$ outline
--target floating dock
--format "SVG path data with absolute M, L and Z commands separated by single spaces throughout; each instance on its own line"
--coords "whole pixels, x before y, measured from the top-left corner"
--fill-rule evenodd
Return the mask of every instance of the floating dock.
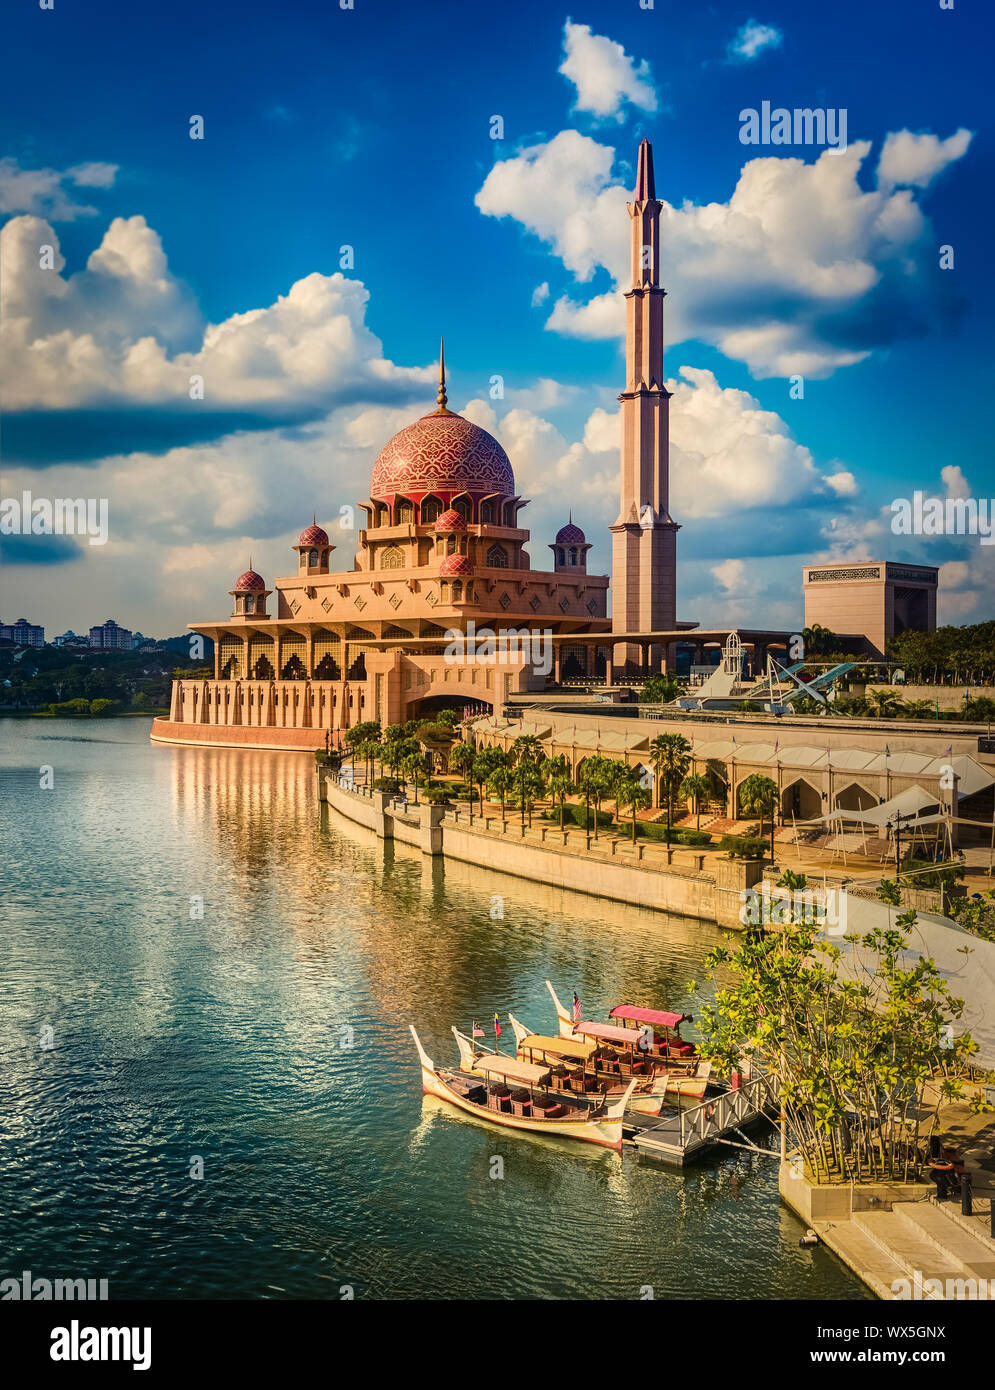
M 657 1117 L 628 1112 L 623 1122 L 623 1137 L 642 1153 L 682 1166 L 696 1161 L 718 1147 L 729 1146 L 779 1157 L 779 1153 L 752 1143 L 744 1132 L 761 1122 L 771 1123 L 776 1117 L 773 1088 L 765 1076 L 757 1076 L 741 1085 L 689 1107 L 669 1109 Z

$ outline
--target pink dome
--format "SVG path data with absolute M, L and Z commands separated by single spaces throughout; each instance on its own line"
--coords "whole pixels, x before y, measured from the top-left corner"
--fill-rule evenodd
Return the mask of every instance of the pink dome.
M 513 472 L 505 451 L 489 433 L 458 414 L 443 410 L 424 416 L 395 435 L 382 450 L 374 466 L 371 482 L 371 497 L 380 500 L 390 498 L 400 493 L 420 496 L 431 492 L 450 497 L 465 491 L 481 497 L 491 493 L 513 496 L 515 491 Z
M 473 564 L 465 555 L 455 554 L 446 557 L 442 562 L 440 568 L 440 576 L 447 577 L 461 577 L 472 576 L 474 572 Z
M 435 524 L 435 531 L 442 532 L 466 531 L 466 523 L 460 513 L 453 509 L 449 509 L 441 514 Z
M 323 528 L 313 524 L 304 529 L 300 535 L 298 545 L 303 546 L 327 546 L 329 542 L 329 537 Z
M 265 590 L 266 586 L 263 578 L 252 569 L 242 574 L 235 582 L 234 591 L 238 592 L 257 591 Z
M 555 544 L 581 544 L 586 543 L 586 538 L 582 530 L 576 526 L 571 522 L 561 528 L 557 533 L 555 539 Z

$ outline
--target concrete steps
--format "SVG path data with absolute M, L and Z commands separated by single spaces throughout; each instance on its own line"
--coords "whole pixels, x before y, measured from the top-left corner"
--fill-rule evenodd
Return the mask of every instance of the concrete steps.
M 930 1280 L 951 1281 L 986 1280 L 995 1285 L 995 1243 L 969 1229 L 969 1219 L 929 1202 L 894 1203 L 892 1209 L 855 1212 L 848 1223 L 833 1224 L 824 1231 L 824 1239 L 864 1280 L 880 1298 L 890 1301 L 896 1297 L 893 1285 L 898 1279 L 914 1280 L 918 1274 L 920 1287 Z M 942 1299 L 942 1295 L 932 1293 L 926 1296 L 932 1300 Z
M 930 1240 L 941 1256 L 957 1264 L 959 1277 L 973 1276 L 995 1281 L 995 1250 L 967 1230 L 940 1206 L 930 1203 L 899 1203 L 894 1206 L 892 1214 L 896 1214 L 916 1238 Z

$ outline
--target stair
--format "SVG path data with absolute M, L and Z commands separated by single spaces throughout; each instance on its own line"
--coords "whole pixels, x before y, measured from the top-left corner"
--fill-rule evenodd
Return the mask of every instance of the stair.
M 898 1280 L 913 1280 L 918 1273 L 923 1286 L 930 1280 L 951 1281 L 986 1280 L 995 1286 L 995 1243 L 967 1229 L 968 1218 L 929 1202 L 898 1202 L 891 1209 L 855 1212 L 848 1223 L 831 1224 L 822 1232 L 827 1244 L 849 1264 L 879 1297 L 890 1302 L 895 1299 L 894 1283 Z M 942 1300 L 942 1295 L 931 1293 L 925 1296 L 931 1300 Z

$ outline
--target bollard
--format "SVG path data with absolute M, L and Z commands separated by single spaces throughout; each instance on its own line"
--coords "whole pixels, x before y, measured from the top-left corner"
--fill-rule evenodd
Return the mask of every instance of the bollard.
M 970 1174 L 965 1172 L 960 1175 L 961 1203 L 961 1213 L 966 1216 L 972 1216 L 972 1198 Z
M 937 1203 L 943 1202 L 946 1198 L 946 1179 L 945 1174 L 938 1172 L 934 1174 L 934 1179 L 936 1186 L 936 1199 Z
M 939 1158 L 940 1153 L 940 1140 L 938 1135 L 932 1135 L 929 1140 L 928 1158 L 933 1159 Z

